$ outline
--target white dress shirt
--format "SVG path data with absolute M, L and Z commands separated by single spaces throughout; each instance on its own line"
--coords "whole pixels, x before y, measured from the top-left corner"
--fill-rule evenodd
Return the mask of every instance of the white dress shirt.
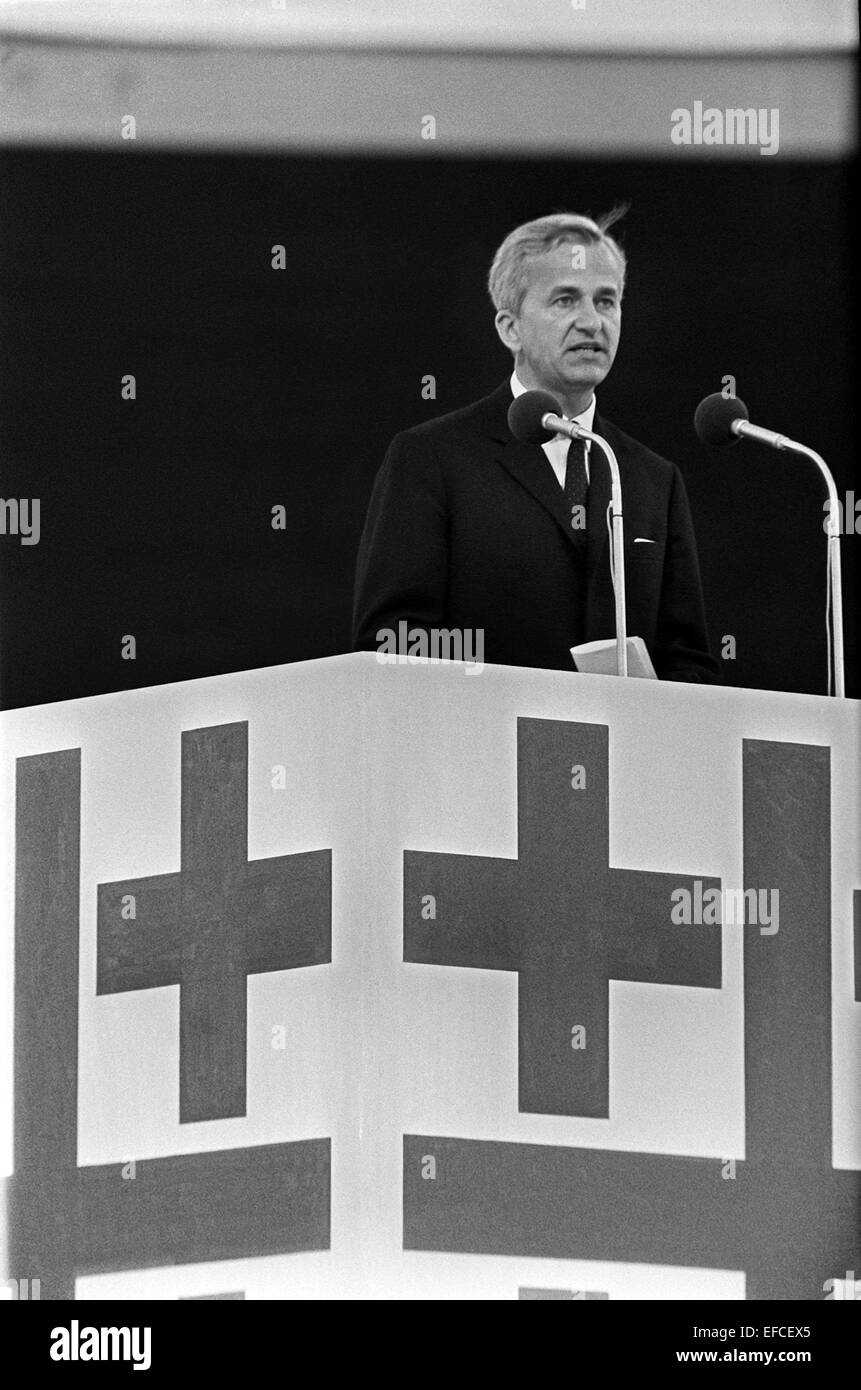
M 552 466 L 560 487 L 564 489 L 568 451 L 571 441 L 568 436 L 558 434 L 541 446 Z M 583 412 L 571 418 L 585 428 L 592 430 L 597 401 L 593 393 L 590 403 Z M 515 370 L 511 374 L 510 383 L 513 397 L 518 397 L 528 389 L 520 380 Z M 592 441 L 584 440 L 587 483 L 589 479 L 589 454 Z

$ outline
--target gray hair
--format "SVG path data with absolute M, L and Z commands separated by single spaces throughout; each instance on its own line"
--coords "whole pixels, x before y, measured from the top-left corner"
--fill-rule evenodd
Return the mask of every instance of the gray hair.
M 563 243 L 572 241 L 585 244 L 605 246 L 619 263 L 623 289 L 626 266 L 626 257 L 619 243 L 608 234 L 608 229 L 627 212 L 627 205 L 615 206 L 609 213 L 595 219 L 584 215 L 564 212 L 548 215 L 518 226 L 505 239 L 497 250 L 488 276 L 488 290 L 496 311 L 504 309 L 518 315 L 527 290 L 526 263 L 529 259 L 547 253 Z

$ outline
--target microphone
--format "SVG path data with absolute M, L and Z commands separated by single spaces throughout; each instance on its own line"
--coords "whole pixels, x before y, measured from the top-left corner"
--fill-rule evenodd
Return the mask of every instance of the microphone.
M 513 400 L 508 412 L 508 422 L 511 432 L 521 443 L 541 445 L 548 437 L 560 432 L 573 439 L 589 439 L 604 453 L 611 475 L 611 500 L 608 521 L 610 536 L 610 572 L 615 602 L 617 675 L 628 675 L 624 545 L 621 486 L 617 459 L 608 442 L 600 436 L 562 415 L 559 403 L 552 394 L 543 390 L 527 390 Z
M 788 451 L 802 455 L 815 463 L 825 481 L 829 498 L 827 565 L 827 596 L 826 625 L 828 636 L 828 694 L 832 689 L 832 666 L 836 696 L 845 696 L 843 641 L 842 584 L 840 548 L 840 510 L 834 478 L 823 458 L 812 449 L 786 436 L 750 423 L 747 406 L 737 397 L 726 397 L 721 393 L 714 393 L 703 399 L 694 412 L 694 429 L 702 443 L 723 447 L 747 438 L 781 451 Z M 833 653 L 830 646 L 833 626 Z
M 726 397 L 719 393 L 714 393 L 703 399 L 695 411 L 694 428 L 702 443 L 722 447 L 736 443 L 744 437 L 780 450 L 790 450 L 796 452 L 806 452 L 804 447 L 784 435 L 753 424 L 749 421 L 749 412 L 743 401 L 735 397 Z
M 508 412 L 508 425 L 513 435 L 522 443 L 544 443 L 547 437 L 559 433 L 565 434 L 572 438 L 593 438 L 590 432 L 562 415 L 558 401 L 548 392 L 541 390 L 528 390 L 513 400 Z

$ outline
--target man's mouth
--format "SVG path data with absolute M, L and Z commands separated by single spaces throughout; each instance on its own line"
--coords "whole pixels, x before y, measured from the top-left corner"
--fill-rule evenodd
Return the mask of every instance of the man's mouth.
M 598 344 L 592 343 L 582 343 L 572 345 L 566 350 L 583 356 L 590 356 L 602 354 L 603 350 Z

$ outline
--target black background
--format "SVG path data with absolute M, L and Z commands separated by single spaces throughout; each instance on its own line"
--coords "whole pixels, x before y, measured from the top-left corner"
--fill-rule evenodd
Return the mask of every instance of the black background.
M 731 374 L 755 421 L 802 439 L 826 456 L 843 494 L 856 483 L 851 419 L 849 167 L 781 160 L 621 162 L 103 153 L 4 151 L 0 447 L 2 496 L 41 498 L 41 541 L 34 547 L 0 535 L 0 704 L 13 707 L 313 658 L 349 650 L 353 564 L 373 477 L 393 433 L 487 393 L 510 371 L 511 361 L 496 337 L 484 279 L 497 244 L 518 222 L 559 209 L 600 213 L 622 199 L 633 205 L 618 231 L 630 258 L 620 353 L 599 398 L 602 413 L 682 468 L 694 512 L 713 647 L 734 634 L 738 659 L 722 663 L 729 684 L 818 693 L 826 691 L 824 490 L 812 465 L 746 443 L 722 452 L 701 447 L 690 424 L 695 405 Z M 858 695 L 854 591 L 858 535 L 842 541 L 846 595 L 848 694 Z M 121 377 L 136 376 L 137 400 L 121 400 Z M 286 531 L 271 529 L 271 507 L 287 506 Z M 274 244 L 286 246 L 288 269 L 270 268 Z M 121 659 L 123 635 L 137 637 L 137 660 Z M 436 400 L 421 399 L 426 374 L 436 377 Z

